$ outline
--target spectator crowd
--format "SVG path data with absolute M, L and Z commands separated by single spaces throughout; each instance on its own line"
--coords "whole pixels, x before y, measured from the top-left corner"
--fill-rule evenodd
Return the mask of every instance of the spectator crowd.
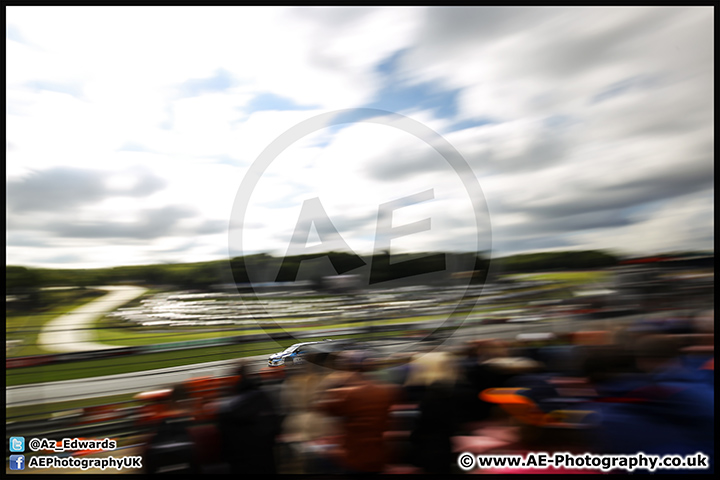
M 320 358 L 306 358 L 304 364 L 253 371 L 248 363 L 239 363 L 234 374 L 204 391 L 192 382 L 176 386 L 149 420 L 154 426 L 143 453 L 147 473 L 300 473 L 323 474 L 375 473 L 462 473 L 457 461 L 463 451 L 476 455 L 551 452 L 614 454 L 707 454 L 711 461 L 707 473 L 714 472 L 714 315 L 695 316 L 639 322 L 612 330 L 582 331 L 562 336 L 549 335 L 520 338 L 512 342 L 487 339 L 468 342 L 461 348 L 430 347 L 410 353 L 381 356 L 369 350 L 342 351 Z M 472 473 L 516 473 L 523 470 L 477 468 Z M 548 466 L 547 473 L 576 473 L 572 469 L 558 470 Z

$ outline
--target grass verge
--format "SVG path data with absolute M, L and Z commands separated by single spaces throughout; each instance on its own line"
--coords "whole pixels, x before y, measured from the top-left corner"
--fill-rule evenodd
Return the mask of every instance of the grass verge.
M 14 386 L 35 383 L 67 380 L 124 373 L 141 372 L 141 371 L 237 358 L 255 355 L 277 348 L 277 344 L 272 341 L 253 344 L 250 346 L 238 345 L 211 347 L 139 355 L 125 356 L 60 364 L 44 365 L 6 370 L 6 386 Z
M 12 386 L 35 383 L 66 380 L 141 371 L 237 358 L 274 353 L 298 341 L 290 338 L 282 345 L 272 341 L 243 345 L 218 346 L 171 352 L 162 352 L 104 359 L 6 370 L 6 386 Z M 125 335 L 121 338 L 117 336 L 120 329 L 105 329 L 99 328 L 97 340 L 104 343 L 135 346 L 227 336 L 234 336 L 251 333 L 258 333 L 258 330 L 232 330 L 208 332 L 142 332 L 125 330 Z M 432 321 L 448 317 L 441 316 L 395 318 L 362 323 L 322 324 L 305 327 L 288 327 L 285 332 L 297 332 L 312 331 L 321 328 L 340 328 L 358 326 L 376 326 L 419 321 Z M 510 308 L 510 305 L 497 304 L 493 305 L 477 305 L 469 315 L 482 315 Z M 562 272 L 566 274 L 584 274 L 596 272 Z M 329 336 L 335 338 L 355 337 L 359 335 Z M 376 339 L 381 332 L 376 332 L 372 337 Z M 558 274 L 542 274 L 557 276 Z
M 21 346 L 15 347 L 6 352 L 6 356 L 11 357 L 45 354 L 49 352 L 38 346 L 37 341 L 40 332 L 45 324 L 106 294 L 103 290 L 84 289 L 78 289 L 44 292 L 46 307 L 41 311 L 21 314 L 21 312 L 6 309 L 6 340 L 18 340 Z
M 558 282 L 573 285 L 593 284 L 606 281 L 611 273 L 604 271 L 567 271 L 565 272 L 553 272 L 529 274 L 525 274 L 519 275 L 520 279 L 525 280 L 545 280 Z
M 6 370 L 6 386 L 15 386 L 36 383 L 68 380 L 125 373 L 131 373 L 164 368 L 240 358 L 259 355 L 271 355 L 299 341 L 293 338 L 277 342 L 272 340 L 244 345 L 234 345 L 198 348 L 194 349 L 136 355 L 69 363 L 29 367 Z M 342 339 L 359 337 L 359 335 L 330 335 L 324 338 Z M 379 333 L 390 334 L 383 332 L 379 332 L 372 338 L 378 338 Z

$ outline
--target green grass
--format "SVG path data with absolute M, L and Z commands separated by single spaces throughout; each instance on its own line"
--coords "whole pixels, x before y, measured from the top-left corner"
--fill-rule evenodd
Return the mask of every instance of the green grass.
M 523 279 L 530 280 L 547 280 L 554 281 L 571 285 L 578 285 L 598 283 L 606 281 L 609 275 L 609 273 L 605 271 L 570 271 L 566 272 L 554 272 L 531 274 L 525 274 L 521 276 Z
M 58 412 L 66 410 L 80 409 L 85 407 L 115 403 L 127 402 L 127 406 L 133 404 L 135 393 L 116 395 L 69 401 L 55 402 L 33 405 L 6 408 L 6 420 L 13 420 L 13 417 L 20 417 L 16 421 L 38 420 L 49 418 L 53 412 Z M 227 358 L 239 358 L 261 354 L 278 352 L 291 345 L 298 342 L 298 340 L 290 339 L 278 343 L 271 341 L 259 343 L 246 347 L 237 348 L 235 353 L 231 353 Z M 210 355 L 214 349 L 214 360 L 224 360 L 228 353 L 219 351 L 226 347 L 217 347 L 213 349 L 203 349 L 202 355 Z M 171 360 L 175 355 L 157 354 L 150 354 L 145 357 L 153 356 L 155 361 L 162 359 Z M 343 335 L 330 338 L 338 339 L 355 337 L 352 335 Z M 384 332 L 380 332 L 372 336 L 378 338 L 389 335 Z M 83 362 L 85 367 L 92 362 Z M 148 389 L 138 389 L 139 392 Z M 167 352 L 171 353 L 184 353 L 182 352 Z M 152 368 L 164 368 L 158 366 Z M 29 370 L 39 367 L 31 367 Z M 127 373 L 125 372 L 113 372 L 117 373 Z M 12 386 L 8 381 L 7 385 Z M 158 388 L 163 387 L 159 384 Z
M 175 342 L 227 337 L 259 333 L 265 330 L 251 329 L 242 330 L 242 327 L 229 327 L 225 329 L 219 328 L 213 331 L 206 328 L 200 327 L 193 329 L 168 329 L 159 331 L 155 328 L 147 328 L 127 326 L 121 322 L 105 318 L 101 324 L 105 328 L 99 328 L 96 333 L 97 341 L 110 345 L 125 346 L 139 346 Z M 446 315 L 403 317 L 362 322 L 349 322 L 330 324 L 319 322 L 315 325 L 302 327 L 298 326 L 289 326 L 277 329 L 268 329 L 272 332 L 297 332 L 312 331 L 321 328 L 344 328 L 361 326 L 376 326 L 398 324 L 411 322 L 434 321 L 445 319 Z M 495 313 L 504 310 L 520 308 L 515 301 L 511 304 L 476 305 L 472 312 L 466 315 Z M 463 314 L 451 314 L 450 319 L 459 317 Z M 540 294 L 541 290 L 536 287 Z
M 205 327 L 161 329 L 149 327 L 137 327 L 108 316 L 98 321 L 96 333 L 96 341 L 109 345 L 124 346 L 140 346 L 163 343 L 209 339 L 258 333 L 258 329 L 245 329 L 241 326 L 218 327 L 214 329 L 209 329 Z M 402 317 L 362 322 L 345 322 L 332 324 L 320 322 L 304 327 L 288 325 L 277 330 L 273 328 L 271 331 L 301 332 L 330 327 L 335 328 L 353 327 L 358 325 L 369 326 L 387 325 L 420 321 L 434 321 L 444 319 L 446 315 Z M 490 313 L 499 309 L 506 309 L 511 307 L 507 305 L 478 305 L 468 314 L 477 313 Z M 527 291 L 537 291 L 539 296 L 544 291 L 555 287 L 528 287 Z M 547 298 L 557 298 L 559 294 L 555 292 L 547 294 Z M 518 308 L 517 302 L 513 302 L 511 308 Z M 578 273 L 583 274 L 594 272 L 568 272 L 572 274 Z M 461 314 L 452 314 L 450 318 L 459 316 Z M 139 299 L 134 302 L 139 304 Z M 564 298 L 566 294 L 559 297 Z
M 219 329 L 210 332 L 205 328 L 200 327 L 194 330 L 171 329 L 162 331 L 150 328 L 144 329 L 138 327 L 106 328 L 98 329 L 96 335 L 97 341 L 107 344 L 122 346 L 138 346 L 154 344 L 205 339 L 254 334 L 266 331 L 255 329 L 244 329 L 240 327 L 229 327 L 225 330 Z M 289 326 L 282 328 L 267 328 L 272 332 L 302 332 L 311 331 L 323 328 L 344 328 L 362 326 L 375 326 L 396 324 L 419 321 L 432 321 L 447 318 L 443 314 L 433 316 L 408 317 L 360 322 L 328 323 L 318 322 L 314 325 L 308 326 Z
M 270 341 L 259 344 L 253 344 L 252 348 L 243 346 L 225 346 L 201 348 L 196 349 L 126 356 L 61 364 L 55 364 L 6 370 L 6 386 L 12 386 L 34 383 L 66 380 L 123 373 L 139 372 L 150 369 L 154 369 L 237 358 L 263 353 L 263 347 L 270 353 L 279 346 L 274 342 Z
M 106 293 L 100 290 L 75 289 L 71 290 L 48 291 L 43 293 L 46 306 L 40 311 L 31 313 L 21 312 L 6 309 L 6 340 L 20 340 L 22 343 L 20 347 L 14 348 L 6 355 L 10 357 L 44 354 L 50 353 L 37 345 L 37 338 L 44 325 L 48 322 L 75 309 L 93 301 Z
M 228 360 L 258 355 L 269 355 L 280 351 L 299 341 L 293 338 L 277 342 L 272 340 L 244 345 L 236 345 L 208 347 L 185 350 L 116 357 L 104 359 L 12 369 L 6 371 L 6 386 L 14 386 L 35 383 L 67 380 L 124 373 L 138 372 L 147 370 L 224 360 Z M 341 339 L 358 337 L 358 335 L 329 335 L 323 338 Z
M 98 376 L 145 371 L 155 369 L 260 355 L 268 355 L 279 351 L 299 341 L 295 339 L 289 339 L 277 343 L 272 340 L 244 345 L 236 345 L 208 347 L 177 351 L 118 357 L 103 359 L 6 370 L 6 386 L 12 386 L 43 382 L 67 380 Z M 447 318 L 443 316 L 434 316 L 432 317 L 412 317 L 363 323 L 363 326 L 397 323 L 425 320 L 429 321 Z M 506 305 L 492 305 L 473 312 L 483 314 L 503 311 L 512 308 Z M 287 332 L 312 331 L 318 327 L 298 327 L 293 329 L 286 329 Z M 372 339 L 395 335 L 391 332 L 373 332 Z M 328 335 L 329 338 L 354 338 L 360 335 Z M 332 325 L 335 329 L 357 324 Z M 227 334 L 238 335 L 236 330 Z M 157 342 L 149 341 L 150 345 Z
M 65 380 L 123 373 L 137 372 L 146 370 L 267 354 L 274 353 L 298 340 L 291 339 L 286 341 L 286 345 L 279 345 L 273 341 L 257 343 L 244 346 L 240 345 L 209 347 L 173 352 L 161 352 L 149 354 L 61 364 L 6 370 L 6 384 L 10 386 L 41 382 Z M 209 331 L 205 329 L 196 329 L 179 332 L 175 330 L 158 331 L 124 327 L 116 328 L 122 323 L 106 318 L 98 322 L 97 341 L 109 344 L 135 346 L 233 336 L 260 332 L 256 330 L 229 329 L 218 331 Z M 447 318 L 444 314 L 435 316 L 395 318 L 370 322 L 329 324 L 321 323 L 306 327 L 288 327 L 282 330 L 289 332 L 313 331 L 322 328 L 340 328 L 358 326 L 384 325 L 420 321 L 432 321 Z M 604 272 L 560 272 L 556 273 L 534 274 L 525 278 L 561 281 L 568 284 L 593 282 L 603 278 Z M 477 305 L 468 315 L 478 315 L 497 313 L 504 310 L 522 308 L 521 304 L 514 302 L 510 304 Z M 137 304 L 142 300 L 138 298 L 130 302 Z M 353 337 L 345 335 L 333 338 Z M 66 311 L 79 305 L 73 307 L 66 307 Z
M 161 330 L 156 328 L 127 326 L 119 327 L 100 327 L 96 332 L 96 341 L 109 345 L 126 346 L 139 346 L 164 343 L 228 337 L 258 333 L 262 331 L 250 329 L 241 330 L 242 327 L 228 327 L 224 329 L 218 328 L 212 331 L 202 327 L 191 329 L 184 329 L 180 328 Z

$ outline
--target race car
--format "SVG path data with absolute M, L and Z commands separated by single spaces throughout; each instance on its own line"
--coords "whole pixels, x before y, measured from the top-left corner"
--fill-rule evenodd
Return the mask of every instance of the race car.
M 303 355 L 306 353 L 316 345 L 320 344 L 324 344 L 327 342 L 333 342 L 333 339 L 327 339 L 320 341 L 297 343 L 287 348 L 283 351 L 270 355 L 268 362 L 268 367 L 275 367 L 296 364 L 303 364 Z

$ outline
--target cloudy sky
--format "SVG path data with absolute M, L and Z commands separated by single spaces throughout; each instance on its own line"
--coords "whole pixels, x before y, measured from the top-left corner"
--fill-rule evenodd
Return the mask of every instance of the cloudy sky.
M 714 248 L 713 8 L 85 8 L 9 7 L 7 12 L 7 207 L 7 264 L 69 268 L 221 259 L 231 255 L 265 252 L 277 255 L 325 246 L 367 253 L 390 245 L 391 252 L 440 250 L 491 251 L 493 256 L 551 249 L 608 249 L 624 255 Z

